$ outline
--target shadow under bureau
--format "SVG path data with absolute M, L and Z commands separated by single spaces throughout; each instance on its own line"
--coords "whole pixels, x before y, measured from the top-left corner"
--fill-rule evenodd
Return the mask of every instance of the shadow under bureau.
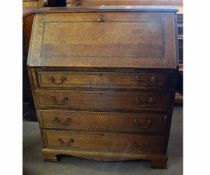
M 39 10 L 35 16 L 28 58 L 28 68 L 32 91 L 41 132 L 43 147 L 42 151 L 44 160 L 57 161 L 58 155 L 67 155 L 90 159 L 108 161 L 131 160 L 137 159 L 150 160 L 153 168 L 166 168 L 167 156 L 167 149 L 176 87 L 177 65 L 178 65 L 176 19 L 176 9 L 171 8 L 134 6 L 136 7 L 104 6 L 97 7 L 46 8 Z

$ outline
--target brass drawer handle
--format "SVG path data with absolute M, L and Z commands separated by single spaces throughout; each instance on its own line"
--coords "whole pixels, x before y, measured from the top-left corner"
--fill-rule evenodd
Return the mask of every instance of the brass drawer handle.
M 55 84 L 63 84 L 66 79 L 67 81 L 67 77 L 65 76 L 61 76 L 60 81 L 56 81 L 56 79 L 52 76 L 49 77 L 50 82 L 54 83 Z
M 153 85 L 154 84 L 156 83 L 156 79 L 153 75 L 150 79 L 150 81 Z
M 73 142 L 74 144 L 74 139 L 72 138 L 70 138 L 68 142 L 65 142 L 62 138 L 58 138 L 57 141 L 61 144 L 59 145 L 63 145 L 70 146 Z
M 151 125 L 151 120 L 147 120 L 145 124 L 142 124 L 141 121 L 140 123 L 138 119 L 134 119 L 134 123 L 137 124 L 138 124 L 138 126 L 142 129 L 146 129 L 150 127 Z
M 65 125 L 69 125 L 71 122 L 71 118 L 66 118 L 66 119 L 63 123 L 58 117 L 54 117 L 54 120 L 53 121 L 58 124 Z
M 136 76 L 136 80 L 139 81 L 141 80 L 141 77 L 140 76 Z
M 62 101 L 57 100 L 55 96 L 51 96 L 51 98 L 53 102 L 53 104 L 58 105 L 63 105 L 69 100 L 68 96 L 64 96 L 63 100 L 60 100 Z
M 103 16 L 99 16 L 101 17 L 96 20 L 99 22 L 104 22 L 104 17 Z

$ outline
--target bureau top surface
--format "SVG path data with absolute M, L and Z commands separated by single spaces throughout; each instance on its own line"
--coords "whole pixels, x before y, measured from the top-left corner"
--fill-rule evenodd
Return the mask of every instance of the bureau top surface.
M 157 7 L 127 6 L 122 7 L 118 6 L 113 6 L 109 7 L 103 6 L 98 7 L 94 7 L 56 8 L 47 8 L 38 10 L 34 20 L 29 52 L 28 59 L 28 65 L 32 67 L 101 67 L 140 68 L 168 68 L 175 69 L 177 65 L 177 50 L 176 15 L 176 9 L 172 8 Z

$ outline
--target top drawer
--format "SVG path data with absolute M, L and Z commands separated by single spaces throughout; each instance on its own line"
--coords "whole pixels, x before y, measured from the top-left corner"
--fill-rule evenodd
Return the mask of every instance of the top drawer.
M 78 72 L 58 71 L 38 71 L 37 76 L 38 74 L 38 82 L 40 87 L 67 87 L 81 87 L 114 88 L 129 88 L 127 87 L 134 88 L 152 88 L 171 89 L 175 87 L 174 84 L 174 80 L 173 75 L 172 73 L 168 73 L 164 74 L 164 73 L 141 72 L 136 73 L 134 72 L 98 72 Z

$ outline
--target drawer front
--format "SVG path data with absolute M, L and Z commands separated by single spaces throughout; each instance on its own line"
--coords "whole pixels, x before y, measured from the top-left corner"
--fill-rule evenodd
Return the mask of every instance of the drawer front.
M 133 134 L 111 133 L 107 133 L 99 132 L 101 133 L 93 132 L 89 132 L 57 131 L 53 131 L 47 130 L 49 131 L 43 131 L 45 136 L 46 142 L 47 147 L 63 149 L 72 149 L 94 151 L 120 152 L 125 152 L 129 153 L 136 152 L 140 152 L 159 153 L 163 152 L 164 144 L 165 139 L 164 136 L 154 135 L 143 135 Z
M 168 91 L 164 92 L 147 92 L 115 91 L 84 91 L 80 90 L 76 91 L 64 90 L 35 90 L 36 94 L 38 106 L 41 108 L 53 107 L 58 108 L 66 108 L 88 110 L 88 109 L 95 110 L 134 110 L 167 110 L 170 104 L 171 98 L 171 92 Z
M 147 72 L 131 73 L 109 72 L 80 72 L 50 71 L 39 71 L 37 75 L 38 75 L 38 80 L 40 87 L 86 87 L 109 88 L 115 88 L 113 87 L 120 88 L 142 88 L 148 87 L 153 88 L 162 88 L 166 89 L 169 88 L 173 88 L 175 87 L 173 82 L 174 78 L 171 78 L 172 74 L 151 73 Z
M 77 130 L 104 131 L 110 131 L 131 132 L 149 132 L 162 133 L 166 130 L 167 122 L 167 116 L 162 114 L 146 113 L 122 113 L 100 112 L 92 112 L 70 111 L 53 111 L 51 110 L 47 111 L 39 111 L 40 119 L 43 128 L 49 128 L 56 129 L 54 128 L 63 129 Z

